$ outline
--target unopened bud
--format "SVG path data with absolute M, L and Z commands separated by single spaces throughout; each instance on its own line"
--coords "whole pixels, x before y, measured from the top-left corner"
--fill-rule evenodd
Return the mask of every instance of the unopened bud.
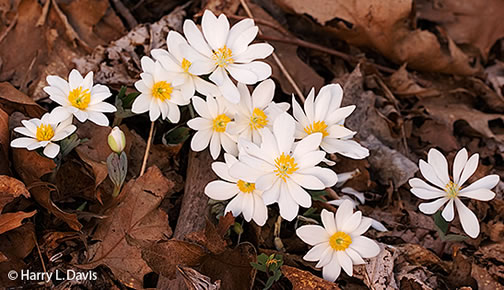
M 111 132 L 108 136 L 108 143 L 113 152 L 120 153 L 125 149 L 126 143 L 125 135 L 120 128 L 116 126 L 116 127 L 113 128 Z

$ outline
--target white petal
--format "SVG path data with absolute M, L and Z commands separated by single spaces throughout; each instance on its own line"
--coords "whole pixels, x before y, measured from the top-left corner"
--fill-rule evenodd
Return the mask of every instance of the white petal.
M 152 99 L 149 108 L 149 115 L 151 122 L 153 122 L 157 120 L 161 114 L 161 112 L 159 106 L 157 102 L 157 99 Z
M 168 117 L 169 121 L 175 124 L 179 122 L 180 120 L 180 111 L 178 106 L 171 102 L 165 102 L 165 106 L 167 105 L 169 109 L 168 110 Z
M 291 180 L 294 182 L 307 189 L 316 190 L 321 190 L 325 188 L 325 187 L 324 183 L 314 176 L 310 175 L 300 174 L 294 173 L 290 175 Z
M 197 118 L 192 119 L 187 122 L 187 124 L 191 129 L 196 130 L 211 130 L 212 126 L 212 121 L 199 117 L 195 117 Z
M 142 93 L 135 99 L 132 105 L 132 112 L 136 114 L 141 114 L 147 112 L 149 109 L 151 101 L 151 97 L 150 97 L 147 95 Z
M 10 146 L 14 148 L 25 148 L 30 147 L 35 144 L 38 143 L 36 139 L 24 137 L 20 137 L 22 138 L 17 138 L 11 141 Z
M 256 223 L 257 225 L 262 226 L 267 222 L 268 216 L 267 208 L 262 198 L 257 194 L 253 194 L 254 198 L 254 208 L 253 219 Z
M 256 75 L 252 70 L 248 68 L 248 64 L 230 64 L 226 69 L 231 75 L 237 81 L 242 83 L 251 85 L 257 83 L 258 79 Z
M 463 185 L 474 173 L 476 170 L 478 166 L 479 160 L 479 154 L 476 153 L 471 156 L 468 160 L 462 172 L 461 177 L 459 181 L 459 186 Z
M 60 146 L 54 143 L 49 143 L 45 148 L 43 152 L 44 155 L 52 159 L 53 158 L 55 158 L 58 154 L 60 150 Z
M 34 133 L 27 128 L 25 127 L 18 127 L 14 128 L 15 133 L 16 132 L 32 138 L 36 138 L 36 133 Z
M 240 194 L 238 194 L 238 195 L 228 203 L 225 209 L 225 213 L 231 211 L 234 217 L 238 216 L 242 211 L 242 204 L 243 206 L 242 200 L 244 195 Z
M 211 155 L 214 160 L 218 158 L 219 154 L 220 154 L 221 148 L 220 138 L 218 133 L 214 133 L 210 141 L 210 151 Z
M 76 69 L 72 69 L 69 76 L 69 82 L 70 90 L 72 90 L 77 88 L 82 85 L 83 79 L 83 78 L 81 74 Z
M 353 231 L 349 233 L 352 237 L 360 236 L 366 232 L 372 224 L 372 220 L 373 221 L 371 218 L 363 217 L 362 217 L 360 225 Z
M 205 10 L 202 19 L 202 28 L 205 38 L 210 46 L 213 50 L 217 50 L 225 45 L 226 41 L 229 31 L 229 23 L 225 15 L 221 14 L 218 19 L 210 10 Z
M 88 119 L 92 122 L 100 126 L 107 126 L 109 125 L 109 121 L 107 117 L 102 113 L 98 112 L 89 111 L 88 113 L 87 111 L 88 117 Z
M 464 230 L 470 237 L 475 238 L 479 235 L 480 229 L 479 221 L 474 213 L 458 199 L 455 199 L 455 205 L 456 205 L 462 227 Z
M 359 253 L 358 253 L 354 250 L 351 248 L 347 248 L 345 251 L 347 255 L 351 258 L 353 264 L 355 265 L 359 265 L 367 263 L 362 259 L 362 258 Z
M 356 251 L 364 258 L 371 258 L 377 256 L 380 252 L 380 248 L 376 242 L 368 238 L 363 236 L 358 236 L 360 237 L 355 237 L 349 247 Z
M 446 205 L 442 213 L 443 218 L 448 222 L 450 222 L 453 220 L 454 216 L 454 208 L 453 204 L 454 202 L 453 200 L 455 199 L 450 199 L 450 200 Z
M 322 181 L 325 187 L 330 187 L 334 186 L 337 182 L 338 181 L 338 177 L 336 173 L 332 170 L 328 168 L 317 167 L 314 167 L 310 168 L 306 168 L 298 171 L 299 174 L 311 175 Z
M 237 39 L 242 36 L 243 33 L 249 29 L 254 26 L 254 22 L 251 18 L 247 18 L 240 21 L 231 27 L 226 44 L 231 49 L 235 49 L 233 52 L 236 54 L 239 51 L 236 51 L 236 47 L 235 48 L 234 43 L 237 41 L 241 41 L 242 45 L 243 43 L 243 39 Z
M 411 193 L 412 193 L 419 198 L 424 199 L 428 199 L 426 200 L 442 197 L 446 195 L 446 193 L 441 191 L 437 189 L 434 190 L 421 188 L 414 187 L 410 189 Z
M 468 159 L 468 153 L 466 149 L 462 148 L 457 154 L 455 157 L 453 165 L 453 173 L 454 183 L 459 184 L 461 174 L 465 166 Z
M 183 27 L 184 34 L 186 37 L 190 45 L 200 53 L 208 57 L 212 57 L 212 52 L 210 48 L 204 38 L 200 30 L 199 30 L 194 22 L 190 20 L 185 20 Z
M 207 148 L 209 143 L 212 136 L 212 131 L 210 130 L 200 130 L 195 133 L 191 141 L 191 149 L 194 151 L 198 152 L 202 151 L 206 148 Z
M 440 198 L 432 202 L 425 203 L 421 203 L 419 206 L 419 210 L 424 213 L 427 214 L 432 214 L 434 213 L 442 206 L 447 202 L 448 198 L 444 197 L 442 198 Z
M 484 188 L 480 188 L 470 191 L 466 191 L 462 193 L 462 192 L 457 196 L 460 197 L 466 197 L 477 200 L 483 201 L 487 201 L 491 200 L 495 197 L 495 193 L 489 189 Z
M 303 258 L 304 260 L 312 262 L 318 261 L 321 259 L 324 252 L 330 246 L 328 242 L 325 242 L 317 244 L 307 252 Z
M 311 195 L 302 188 L 297 184 L 288 180 L 287 180 L 286 184 L 289 192 L 291 196 L 294 200 L 296 203 L 305 208 L 309 208 L 312 204 Z
M 62 78 L 58 76 L 50 75 L 46 78 L 47 83 L 51 86 L 54 87 L 60 91 L 63 96 L 68 96 L 70 90 L 68 82 L 66 81 Z
M 327 125 L 337 124 L 339 123 L 346 118 L 354 111 L 356 107 L 355 105 L 350 105 L 352 106 L 347 106 L 342 108 L 338 108 L 338 109 L 332 112 L 329 110 L 327 115 L 326 120 Z
M 356 211 L 358 212 L 353 213 L 351 217 L 348 219 L 346 221 L 342 226 L 341 229 L 341 231 L 349 233 L 353 232 L 360 226 L 362 218 L 362 214 L 360 211 Z
M 256 26 L 252 26 L 247 28 L 243 31 L 237 36 L 236 37 L 230 33 L 230 38 L 227 42 L 227 46 L 232 50 L 233 55 L 238 55 L 244 52 L 247 48 L 249 44 L 253 41 L 256 36 L 258 32 L 258 27 Z M 234 39 L 230 39 L 232 35 Z
M 321 144 L 321 146 L 326 152 L 331 153 L 338 153 L 344 156 L 354 159 L 361 159 L 366 158 L 369 154 L 369 149 L 365 148 L 355 141 L 351 140 L 343 140 L 328 138 L 324 138 Z
M 274 123 L 273 128 L 273 132 L 277 142 L 279 152 L 282 153 L 289 154 L 291 150 L 294 141 L 295 121 L 289 114 L 284 113 L 277 117 Z
M 423 160 L 420 160 L 419 164 L 420 170 L 423 176 L 430 182 L 442 188 L 447 184 L 440 180 L 436 173 L 436 172 L 432 166 L 428 163 Z
M 72 115 L 70 111 L 65 107 L 57 107 L 51 111 L 51 115 L 50 119 L 51 119 L 50 123 L 56 124 L 54 123 L 59 123 L 71 117 Z
M 91 105 L 85 110 L 91 111 L 102 112 L 107 113 L 116 112 L 117 110 L 115 106 L 111 104 L 105 102 L 101 102 L 93 105 Z
M 331 260 L 328 264 L 324 266 L 322 271 L 322 275 L 324 279 L 330 282 L 334 282 L 339 276 L 341 272 L 341 266 L 338 261 L 336 254 L 334 254 Z
M 302 170 L 308 168 L 312 168 L 317 165 L 325 159 L 326 153 L 323 151 L 312 151 L 308 153 L 306 153 L 300 157 L 294 157 L 295 160 L 298 165 L 299 169 Z M 315 133 L 318 134 L 322 134 L 320 133 Z
M 206 195 L 215 200 L 227 200 L 235 196 L 239 191 L 239 189 L 236 184 L 219 180 L 215 180 L 207 184 L 204 191 Z
M 321 217 L 322 223 L 329 236 L 331 236 L 335 233 L 337 232 L 335 217 L 333 213 L 325 209 L 323 209 L 321 213 Z
M 327 243 L 330 237 L 326 230 L 322 227 L 317 225 L 306 225 L 298 228 L 296 231 L 297 236 L 306 243 L 313 246 L 314 245 L 322 243 Z
M 442 153 L 441 153 L 436 149 L 433 148 L 429 150 L 428 155 L 428 163 L 431 165 L 440 181 L 444 184 L 449 184 L 450 180 L 448 172 L 448 164 L 446 159 Z
M 248 47 L 244 52 L 238 55 L 234 56 L 234 61 L 240 63 L 247 63 L 252 61 L 256 59 L 263 59 L 271 55 L 274 49 L 272 46 L 266 43 L 259 43 L 257 44 L 253 44 L 249 46 Z
M 206 96 L 217 96 L 221 94 L 219 89 L 213 84 L 209 82 L 198 77 L 193 76 L 193 80 L 195 87 L 196 91 Z
M 348 219 L 352 217 L 353 213 L 353 205 L 351 201 L 347 200 L 345 200 L 339 207 L 337 211 L 335 216 L 336 222 L 336 224 L 338 231 L 342 231 L 343 227 L 346 223 Z
M 344 270 L 347 274 L 347 275 L 352 276 L 353 272 L 353 264 L 351 258 L 344 252 L 346 251 L 336 251 L 336 256 L 338 260 L 339 263 Z
M 288 191 L 287 186 L 284 184 L 280 184 L 280 195 L 278 199 L 278 203 L 280 210 L 280 215 L 285 219 L 288 221 L 292 221 L 297 215 L 299 210 L 299 206 L 292 197 Z
M 199 60 L 194 60 L 188 70 L 190 74 L 197 75 L 205 75 L 214 71 L 216 66 L 214 62 L 209 59 L 203 59 Z
M 59 141 L 66 138 L 74 132 L 76 131 L 77 127 L 73 125 L 69 125 L 62 129 L 58 130 L 55 131 L 55 135 L 53 136 L 52 141 Z
M 495 187 L 499 182 L 501 178 L 497 175 L 490 175 L 484 177 L 480 179 L 468 186 L 464 188 L 460 191 L 460 193 L 464 193 L 478 189 L 483 188 L 487 189 L 491 189 Z
M 281 180 L 277 180 L 276 183 L 271 186 L 272 187 L 265 191 L 264 190 L 262 197 L 265 204 L 268 205 L 272 204 L 279 201 L 278 200 L 280 195 L 280 188 L 279 183 L 280 185 Z
M 304 138 L 296 144 L 296 147 L 293 152 L 293 157 L 297 160 L 298 158 L 302 158 L 304 155 L 312 152 L 318 149 L 319 146 L 322 140 L 322 133 L 314 133 Z
M 242 194 L 242 213 L 245 220 L 245 221 L 250 222 L 251 218 L 252 220 L 254 209 L 254 200 L 252 195 L 247 193 L 246 194 L 240 193 L 241 196 Z

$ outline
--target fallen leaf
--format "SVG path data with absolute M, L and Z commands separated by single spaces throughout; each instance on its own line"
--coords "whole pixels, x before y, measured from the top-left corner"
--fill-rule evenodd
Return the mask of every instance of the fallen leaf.
M 55 205 L 51 199 L 51 191 L 55 190 L 49 183 L 38 182 L 31 185 L 29 189 L 32 196 L 38 204 L 45 208 L 52 214 L 58 218 L 62 220 L 71 228 L 76 231 L 81 231 L 82 225 L 78 220 L 76 214 L 72 214 L 62 211 L 59 207 Z
M 4 175 L 0 175 L 0 213 L 4 206 L 12 201 L 19 196 L 23 196 L 29 199 L 30 193 L 22 182 L 14 178 Z
M 410 76 L 410 73 L 406 69 L 406 65 L 403 65 L 387 79 L 389 85 L 393 93 L 399 97 L 416 96 L 422 98 L 439 96 L 440 92 L 434 88 L 424 88 Z
M 0 104 L 3 110 L 10 115 L 15 111 L 18 111 L 31 118 L 39 118 L 47 111 L 37 104 L 29 97 L 23 93 L 18 90 L 8 82 L 0 82 Z
M 25 258 L 32 252 L 35 246 L 35 227 L 33 223 L 27 222 L 21 226 L 6 233 L 0 235 L 0 252 L 4 254 L 8 259 L 6 262 L 0 262 L 0 283 L 3 287 L 20 286 L 21 279 L 15 280 L 13 281 L 7 278 L 8 271 L 16 270 L 19 274 L 21 270 L 28 267 L 23 260 Z
M 281 59 L 283 64 L 303 93 L 307 94 L 313 86 L 317 91 L 323 86 L 324 82 L 323 78 L 316 73 L 313 68 L 301 60 L 297 53 L 298 47 L 290 44 L 277 42 L 273 43 L 277 56 Z M 281 71 L 278 65 L 274 60 L 272 56 L 264 60 L 272 67 L 272 77 L 279 82 L 282 90 L 285 94 L 290 95 L 295 91 L 291 84 Z M 274 24 L 279 27 L 282 27 L 277 21 L 262 8 L 258 5 L 249 1 L 248 5 L 249 5 L 255 19 L 261 20 Z M 256 24 L 259 25 L 262 32 L 270 37 L 292 38 L 294 36 L 286 30 L 283 30 L 286 35 L 269 26 L 263 25 L 259 22 Z
M 13 156 L 13 163 L 15 171 L 17 172 L 25 184 L 29 185 L 36 181 L 38 181 L 45 175 L 53 172 L 56 167 L 56 165 L 52 159 L 47 158 L 40 155 L 34 151 L 29 151 L 23 148 L 13 148 L 12 152 Z
M 475 259 L 478 261 L 478 264 L 487 265 L 487 270 L 489 274 L 497 279 L 504 279 L 504 243 L 502 242 L 500 243 L 494 243 L 480 247 L 474 254 Z
M 137 179 L 132 179 L 126 184 L 118 198 L 122 199 L 121 203 L 107 214 L 108 218 L 100 223 L 93 236 L 98 242 L 90 247 L 88 251 L 88 262 L 80 265 L 80 268 L 91 269 L 101 265 L 105 265 L 110 268 L 116 277 L 129 287 L 136 288 L 142 288 L 144 275 L 152 271 L 148 264 L 142 258 L 141 249 L 149 247 L 156 242 L 168 238 L 173 234 L 168 222 L 168 215 L 159 208 L 160 203 L 167 195 L 172 193 L 174 183 L 164 177 L 158 167 L 150 167 L 145 174 Z
M 382 289 L 397 289 L 398 286 L 395 280 L 394 271 L 394 261 L 398 254 L 396 250 L 393 248 L 380 243 L 379 245 L 381 249 L 380 253 L 375 257 L 371 258 L 365 265 L 360 265 L 355 267 L 354 274 L 355 277 L 360 279 L 371 289 L 381 290 Z
M 472 45 L 479 49 L 480 54 L 486 59 L 491 48 L 499 38 L 504 37 L 504 28 L 501 24 L 504 7 L 504 2 L 497 0 L 463 1 L 453 0 L 423 0 L 415 2 L 419 19 L 424 19 L 439 24 L 454 41 L 459 44 L 467 44 Z
M 484 268 L 473 263 L 472 266 L 471 276 L 477 281 L 478 287 L 479 290 L 490 290 L 503 289 L 502 284 L 489 274 L 487 270 Z
M 170 279 L 175 279 L 177 266 L 196 266 L 201 264 L 203 258 L 206 254 L 205 250 L 202 246 L 189 242 L 171 239 L 160 243 L 153 244 L 152 246 L 142 249 L 142 257 L 154 271 Z
M 189 267 L 177 266 L 177 276 L 181 275 L 188 289 L 189 290 L 197 290 L 201 289 L 210 290 L 217 290 L 221 288 L 220 279 L 212 283 L 210 278 Z
M 285 265 L 281 267 L 282 274 L 292 283 L 294 289 L 301 290 L 308 290 L 315 289 L 319 290 L 326 289 L 332 289 L 336 290 L 341 289 L 337 284 L 325 280 L 310 273 L 311 272 L 301 270 L 290 266 Z
M 475 74 L 480 68 L 471 66 L 471 60 L 455 43 L 451 38 L 439 32 L 434 33 L 430 31 L 418 29 L 411 23 L 416 23 L 414 2 L 401 0 L 390 1 L 384 2 L 380 0 L 321 0 L 309 2 L 302 0 L 276 0 L 286 11 L 292 11 L 298 14 L 307 14 L 313 17 L 327 32 L 340 38 L 355 46 L 373 48 L 377 50 L 383 55 L 394 62 L 401 65 L 407 63 L 409 67 L 419 70 L 468 75 Z
M 29 213 L 21 211 L 10 213 L 6 213 L 0 214 L 0 234 L 2 234 L 6 232 L 19 227 L 22 225 L 22 221 L 27 218 L 31 217 L 37 213 L 37 211 L 35 210 Z
M 9 146 L 10 142 L 9 119 L 9 115 L 4 111 L 0 107 L 0 174 L 10 175 L 11 171 L 9 165 L 10 161 L 9 160 Z

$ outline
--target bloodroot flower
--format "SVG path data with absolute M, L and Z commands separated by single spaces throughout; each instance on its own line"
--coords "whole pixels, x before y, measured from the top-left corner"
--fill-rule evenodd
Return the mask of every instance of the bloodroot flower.
M 375 241 L 361 235 L 368 230 L 372 223 L 371 218 L 363 217 L 360 211 L 353 213 L 353 205 L 351 201 L 345 200 L 339 207 L 335 216 L 333 213 L 323 209 L 321 215 L 323 226 L 315 225 L 300 226 L 295 233 L 306 243 L 314 247 L 302 258 L 307 261 L 314 262 L 319 261 L 316 265 L 317 269 L 322 267 L 322 274 L 324 279 L 333 282 L 338 278 L 341 272 L 341 267 L 351 277 L 353 273 L 353 265 L 365 264 L 364 258 L 371 258 L 377 256 L 381 250 Z
M 44 148 L 43 153 L 46 157 L 52 158 L 57 157 L 61 147 L 53 142 L 59 141 L 69 136 L 76 130 L 76 126 L 72 125 L 72 117 L 60 123 L 52 123 L 52 118 L 51 114 L 47 113 L 42 116 L 42 119 L 35 118 L 21 121 L 24 127 L 18 127 L 13 130 L 16 132 L 24 135 L 28 137 L 22 137 L 15 139 L 11 142 L 11 147 L 16 148 L 25 148 L 29 150 L 34 150 L 40 148 Z
M 273 51 L 273 47 L 266 43 L 262 43 L 249 45 L 255 38 L 258 32 L 258 28 L 252 19 L 245 19 L 239 22 L 231 28 L 227 18 L 223 13 L 217 18 L 210 10 L 206 10 L 202 18 L 202 33 L 193 21 L 185 20 L 183 27 L 184 33 L 190 45 L 185 45 L 184 52 L 187 59 L 192 63 L 187 72 L 196 75 L 212 74 L 208 78 L 217 85 L 225 98 L 232 103 L 239 103 L 240 95 L 236 86 L 229 77 L 228 73 L 238 82 L 251 85 L 268 78 L 271 74 L 271 67 L 266 63 L 254 60 L 267 58 Z
M 436 201 L 419 204 L 419 210 L 426 214 L 433 214 L 446 204 L 442 212 L 443 218 L 449 222 L 453 220 L 455 215 L 454 204 L 459 214 L 461 224 L 463 229 L 470 237 L 475 238 L 479 235 L 480 229 L 479 221 L 476 216 L 459 198 L 469 198 L 484 201 L 488 201 L 494 198 L 496 194 L 490 190 L 496 186 L 500 179 L 498 175 L 492 175 L 486 176 L 478 180 L 467 187 L 463 187 L 464 183 L 473 175 L 477 168 L 479 160 L 479 154 L 474 154 L 468 159 L 468 151 L 464 148 L 459 151 L 455 157 L 453 165 L 453 179 L 450 179 L 448 171 L 448 164 L 446 159 L 437 149 L 430 149 L 427 161 L 421 160 L 419 164 L 420 170 L 425 179 L 435 186 L 433 186 L 418 178 L 414 178 L 409 181 L 412 193 L 419 198 L 428 200 L 433 199 Z
M 97 84 L 93 86 L 93 72 L 89 72 L 84 78 L 77 70 L 73 69 L 69 74 L 68 82 L 60 77 L 51 75 L 46 78 L 49 86 L 44 87 L 44 91 L 49 94 L 51 100 L 62 106 L 54 109 L 51 113 L 52 123 L 58 123 L 68 119 L 72 114 L 81 122 L 88 120 L 100 126 L 108 126 L 109 122 L 104 113 L 116 112 L 116 107 L 103 101 L 111 96 L 109 88 L 103 85 Z
M 293 107 L 293 114 L 297 121 L 296 128 L 296 138 L 301 138 L 317 132 L 322 133 L 323 137 L 320 147 L 325 151 L 329 153 L 338 153 L 347 157 L 355 159 L 363 159 L 369 155 L 369 151 L 358 143 L 350 139 L 357 133 L 348 129 L 343 126 L 345 120 L 355 109 L 355 105 L 341 107 L 343 92 L 340 84 L 330 84 L 321 88 L 316 98 L 314 89 L 311 90 L 304 104 L 304 111 L 294 98 L 292 99 Z
M 268 217 L 267 208 L 262 198 L 262 192 L 256 189 L 254 183 L 250 183 L 239 179 L 234 178 L 230 175 L 229 171 L 232 165 L 239 161 L 233 156 L 228 153 L 224 154 L 225 162 L 215 162 L 211 165 L 213 170 L 222 180 L 216 180 L 209 183 L 205 188 L 205 194 L 215 200 L 227 200 L 233 198 L 227 205 L 225 209 L 225 213 L 231 211 L 235 217 L 236 216 L 243 212 L 244 219 L 248 222 L 252 219 L 260 226 L 264 225 Z

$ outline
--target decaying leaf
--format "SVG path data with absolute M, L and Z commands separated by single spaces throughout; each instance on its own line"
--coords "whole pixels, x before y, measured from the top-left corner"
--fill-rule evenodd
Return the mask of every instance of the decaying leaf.
M 173 234 L 169 226 L 167 214 L 158 207 L 165 195 L 172 194 L 173 182 L 164 177 L 158 167 L 150 167 L 145 174 L 137 179 L 130 180 L 123 189 L 118 198 L 124 198 L 119 205 L 107 213 L 108 218 L 100 223 L 93 237 L 98 242 L 88 249 L 88 262 L 78 266 L 83 268 L 91 269 L 103 264 L 109 267 L 117 278 L 130 287 L 142 288 L 144 275 L 152 271 L 141 255 L 141 248 L 149 247 L 155 242 L 168 238 Z
M 188 290 L 197 290 L 201 289 L 210 290 L 216 290 L 220 289 L 220 279 L 212 283 L 210 278 L 189 267 L 177 266 L 177 275 L 181 275 L 183 278 Z
M 26 212 L 21 211 L 17 212 L 0 214 L 0 234 L 2 234 L 6 232 L 21 226 L 24 219 L 31 217 L 36 214 L 36 210 L 33 211 L 28 213 Z
M 388 84 L 392 90 L 394 94 L 400 97 L 412 96 L 425 97 L 432 97 L 439 96 L 440 92 L 434 88 L 424 88 L 413 79 L 410 74 L 406 69 L 406 65 L 402 65 L 401 67 L 388 78 Z
M 76 214 L 72 214 L 62 211 L 51 199 L 51 192 L 55 189 L 51 184 L 40 182 L 38 182 L 31 185 L 29 189 L 32 196 L 38 204 L 47 209 L 53 215 L 67 223 L 70 228 L 76 231 L 81 231 L 82 225 L 78 220 Z
M 502 289 L 502 284 L 500 283 L 494 278 L 490 275 L 486 269 L 476 264 L 472 264 L 472 270 L 471 274 L 473 278 L 477 281 L 478 285 L 478 289 L 483 290 L 489 290 Z
M 281 267 L 282 273 L 293 285 L 294 289 L 303 290 L 308 290 L 315 289 L 319 290 L 326 289 L 330 289 L 337 290 L 342 289 L 335 283 L 329 282 L 325 280 L 310 273 L 311 272 L 301 270 L 290 266 L 285 265 Z
M 5 111 L 0 108 L 0 174 L 10 174 L 11 172 L 9 165 L 9 144 L 10 140 L 9 121 L 9 116 Z
M 371 0 L 320 0 L 307 2 L 303 0 L 288 1 L 284 0 L 275 1 L 288 10 L 300 14 L 307 14 L 311 16 L 329 32 L 353 45 L 373 48 L 394 62 L 399 64 L 408 63 L 409 67 L 419 70 L 469 75 L 477 72 L 480 68 L 471 66 L 471 60 L 455 43 L 450 37 L 437 33 L 419 29 L 415 27 L 415 18 L 414 1 L 395 0 L 391 1 Z
M 394 261 L 397 256 L 397 251 L 392 247 L 387 246 L 383 244 L 379 244 L 381 249 L 379 255 L 373 258 L 369 259 L 365 265 L 356 266 L 355 269 L 354 276 L 362 280 L 369 288 L 378 290 L 383 289 L 397 289 L 398 286 L 395 280 L 394 271 Z
M 23 196 L 29 199 L 30 193 L 22 182 L 14 178 L 4 175 L 0 175 L 0 213 L 4 206 L 12 201 L 19 196 Z
M 15 111 L 18 111 L 29 117 L 34 118 L 40 118 L 46 111 L 39 105 L 34 102 L 30 97 L 23 93 L 18 90 L 8 82 L 2 82 L 0 85 L 0 104 L 3 110 L 9 114 L 11 114 Z
M 20 279 L 12 281 L 13 280 L 8 279 L 8 272 L 14 270 L 19 273 L 23 269 L 27 269 L 27 266 L 23 260 L 25 258 L 31 253 L 35 246 L 35 227 L 33 223 L 28 222 L 19 227 L 14 229 L 1 235 L 0 236 L 0 252 L 7 257 L 8 260 L 4 262 L 0 262 L 0 284 L 4 287 L 17 286 L 21 286 L 19 283 Z

